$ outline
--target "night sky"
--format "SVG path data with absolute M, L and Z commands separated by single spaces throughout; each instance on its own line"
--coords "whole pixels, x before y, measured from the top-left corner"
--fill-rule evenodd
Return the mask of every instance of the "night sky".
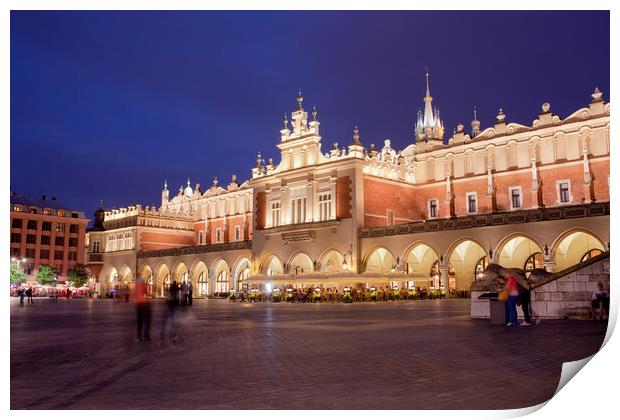
M 469 127 L 473 106 L 477 104 L 483 129 L 493 123 L 499 107 L 503 107 L 508 121 L 530 125 L 544 102 L 551 102 L 553 112 L 564 117 L 588 103 L 593 88 L 598 85 L 609 102 L 610 54 L 608 12 L 100 12 L 51 12 L 11 12 L 11 189 L 25 194 L 54 196 L 91 216 L 102 198 L 107 208 L 139 203 L 159 205 L 164 178 L 173 195 L 189 176 L 193 185 L 200 182 L 203 191 L 211 185 L 214 175 L 226 186 L 234 173 L 242 181 L 248 179 L 258 151 L 279 161 L 276 147 L 284 113 L 295 109 L 297 90 L 302 89 L 306 111 L 317 104 L 324 152 L 335 142 L 350 144 L 354 125 L 359 125 L 362 143 L 379 145 L 388 137 L 399 151 L 412 142 L 416 111 L 423 106 L 425 66 L 430 67 L 433 104 L 440 108 L 448 139 L 459 121 Z

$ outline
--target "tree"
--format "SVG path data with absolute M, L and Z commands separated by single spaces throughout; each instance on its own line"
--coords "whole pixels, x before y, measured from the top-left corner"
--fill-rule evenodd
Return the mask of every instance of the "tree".
M 51 267 L 47 265 L 41 265 L 40 269 L 36 275 L 37 282 L 43 285 L 54 285 L 56 278 L 56 271 Z
M 79 287 L 83 286 L 86 281 L 91 275 L 90 271 L 84 264 L 78 263 L 68 270 L 68 274 L 69 280 L 74 287 Z
M 25 280 L 25 274 L 23 270 L 14 263 L 10 263 L 10 282 L 13 283 L 23 283 Z

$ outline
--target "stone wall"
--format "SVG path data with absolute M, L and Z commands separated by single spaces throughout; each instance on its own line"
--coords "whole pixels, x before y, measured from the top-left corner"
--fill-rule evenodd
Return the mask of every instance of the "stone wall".
M 609 284 L 610 280 L 609 269 L 610 262 L 608 252 L 600 258 L 595 258 L 588 262 L 577 265 L 561 272 L 552 280 L 536 286 L 532 293 L 532 309 L 535 317 L 546 318 L 583 318 L 589 316 L 589 307 L 593 290 L 597 290 L 597 283 L 602 281 L 605 290 L 609 291 Z
M 601 255 L 557 273 L 548 278 L 532 284 L 532 314 L 533 318 L 554 319 L 583 319 L 588 318 L 590 314 L 589 307 L 593 290 L 597 290 L 597 282 L 602 282 L 605 290 L 609 291 L 609 284 L 610 280 L 609 267 L 610 263 L 609 251 Z M 477 298 L 486 291 L 472 290 L 471 295 L 471 318 L 489 318 L 489 301 Z M 520 306 L 517 310 L 519 318 L 524 317 Z

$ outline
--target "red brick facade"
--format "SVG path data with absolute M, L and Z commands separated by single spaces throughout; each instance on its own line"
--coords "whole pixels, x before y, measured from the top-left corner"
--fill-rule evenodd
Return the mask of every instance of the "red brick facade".
M 340 219 L 348 218 L 352 217 L 352 211 L 351 184 L 351 180 L 349 176 L 343 176 L 337 178 L 336 185 L 336 217 Z
M 255 196 L 255 209 L 256 225 L 256 229 L 264 229 L 266 225 L 266 192 L 258 192 Z
M 140 251 L 156 250 L 163 249 L 174 248 L 184 246 L 194 245 L 194 236 L 190 231 L 182 234 L 142 231 L 140 234 Z
M 520 188 L 520 209 L 536 208 L 542 205 L 549 207 L 570 204 L 579 204 L 585 201 L 609 201 L 609 160 L 593 162 L 589 165 L 592 178 L 591 185 L 584 187 L 583 161 L 579 160 L 556 165 L 543 165 L 537 168 L 540 191 L 532 191 L 532 173 L 531 168 L 492 173 L 493 195 L 488 195 L 488 175 L 469 176 L 451 181 L 452 203 L 446 202 L 446 182 L 442 181 L 418 186 L 412 186 L 371 176 L 364 176 L 364 224 L 366 228 L 388 225 L 388 212 L 393 212 L 394 225 L 429 218 L 428 202 L 432 199 L 438 200 L 438 217 L 463 216 L 469 214 L 467 194 L 474 193 L 476 197 L 476 213 L 480 214 L 512 210 L 510 188 Z M 558 181 L 569 181 L 571 201 L 567 203 L 559 202 Z

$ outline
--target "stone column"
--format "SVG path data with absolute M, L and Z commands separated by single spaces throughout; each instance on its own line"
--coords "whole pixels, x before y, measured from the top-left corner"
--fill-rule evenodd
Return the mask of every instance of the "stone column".
M 441 286 L 443 286 L 446 293 L 446 297 L 449 297 L 449 272 L 447 264 L 443 264 L 445 265 L 440 266 L 440 278 Z

